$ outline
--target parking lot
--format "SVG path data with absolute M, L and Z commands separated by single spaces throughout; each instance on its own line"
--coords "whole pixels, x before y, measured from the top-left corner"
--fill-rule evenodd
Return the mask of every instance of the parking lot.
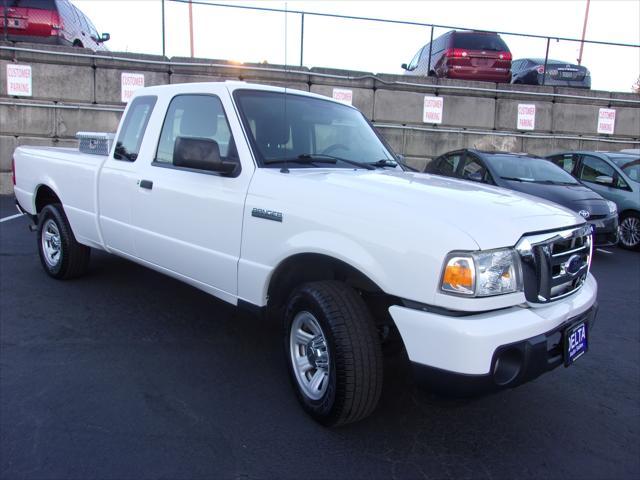
M 61 282 L 50 279 L 39 265 L 35 235 L 27 230 L 27 219 L 17 218 L 0 224 L 0 478 L 32 478 L 436 478 L 637 478 L 640 472 L 640 254 L 613 248 L 595 255 L 592 270 L 599 283 L 600 314 L 590 337 L 590 351 L 571 368 L 560 368 L 517 389 L 477 399 L 445 399 L 413 384 L 400 358 L 390 358 L 385 370 L 386 383 L 379 409 L 365 421 L 332 431 L 315 424 L 299 407 L 288 380 L 278 326 L 245 314 L 195 289 L 114 256 L 94 251 L 89 274 L 80 280 Z M 0 219 L 15 214 L 12 197 L 0 198 Z

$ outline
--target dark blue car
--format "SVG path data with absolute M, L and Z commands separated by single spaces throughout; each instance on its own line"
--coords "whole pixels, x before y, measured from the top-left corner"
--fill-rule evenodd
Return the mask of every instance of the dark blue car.
M 425 171 L 429 173 L 489 184 L 533 195 L 554 202 L 579 214 L 591 224 L 593 229 L 595 246 L 614 246 L 618 240 L 618 218 L 616 204 L 607 200 L 597 193 L 581 183 L 563 169 L 546 159 L 529 155 L 500 152 L 488 152 L 471 149 L 464 149 L 445 154 L 432 161 Z

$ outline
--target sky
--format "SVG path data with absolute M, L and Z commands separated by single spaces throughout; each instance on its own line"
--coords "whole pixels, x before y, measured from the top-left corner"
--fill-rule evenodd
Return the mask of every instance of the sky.
M 581 38 L 587 0 L 504 0 L 500 1 L 480 0 L 375 1 L 291 0 L 220 1 L 214 3 L 244 5 L 409 21 L 481 29 L 575 38 Z M 328 67 L 380 73 L 402 74 L 401 64 L 409 62 L 418 49 L 429 41 L 430 27 L 396 25 L 365 21 L 306 16 L 304 22 L 303 66 Z M 194 57 L 277 64 L 299 65 L 301 49 L 301 14 L 262 12 L 193 4 Z M 112 34 L 107 45 L 110 51 L 162 54 L 161 0 L 71 0 L 91 18 L 99 31 Z M 585 44 L 582 64 L 592 71 L 592 89 L 629 92 L 640 75 L 640 48 L 618 47 Z M 640 0 L 591 0 L 586 39 L 625 43 L 640 44 Z M 190 56 L 188 4 L 165 0 L 165 46 L 167 56 Z M 502 35 L 514 57 L 545 57 L 546 40 Z M 551 40 L 549 58 L 575 63 L 578 57 L 580 43 Z M 449 29 L 435 28 L 434 39 Z

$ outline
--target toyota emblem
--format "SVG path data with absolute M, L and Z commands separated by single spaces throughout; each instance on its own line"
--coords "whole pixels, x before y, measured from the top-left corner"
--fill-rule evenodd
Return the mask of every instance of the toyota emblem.
M 587 219 L 591 216 L 590 215 L 589 211 L 585 210 L 581 210 L 578 212 L 580 216 L 581 216 L 585 219 Z

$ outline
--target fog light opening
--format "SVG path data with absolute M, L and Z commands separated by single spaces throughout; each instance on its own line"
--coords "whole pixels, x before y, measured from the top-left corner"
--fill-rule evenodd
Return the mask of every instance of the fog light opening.
M 500 386 L 506 386 L 514 381 L 521 372 L 523 364 L 523 356 L 520 350 L 513 348 L 509 348 L 500 353 L 497 358 L 496 361 L 493 374 L 495 383 Z

